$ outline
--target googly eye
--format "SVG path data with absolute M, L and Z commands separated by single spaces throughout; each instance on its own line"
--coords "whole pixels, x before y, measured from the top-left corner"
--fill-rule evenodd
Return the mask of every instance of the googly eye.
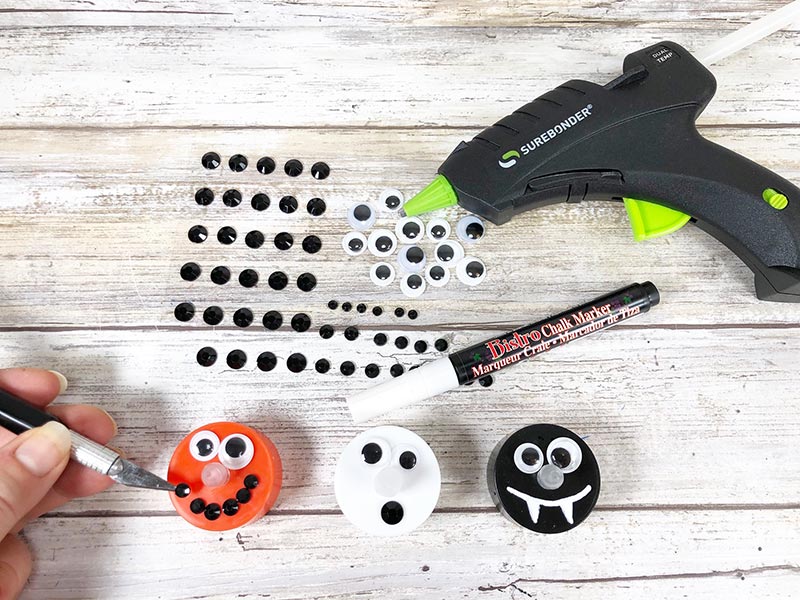
M 361 231 L 369 229 L 375 222 L 376 216 L 376 212 L 372 205 L 368 203 L 357 203 L 349 208 L 347 216 L 348 221 L 353 228 Z
M 367 239 L 361 232 L 354 231 L 347 234 L 342 240 L 342 246 L 345 253 L 351 256 L 357 256 L 364 252 L 367 246 Z
M 422 221 L 416 217 L 404 217 L 398 221 L 395 227 L 395 232 L 401 243 L 407 244 L 419 242 L 424 234 L 425 229 Z
M 368 240 L 368 249 L 374 256 L 383 257 L 391 255 L 397 246 L 397 240 L 394 233 L 386 229 L 378 229 L 371 233 Z
M 514 462 L 517 469 L 526 474 L 533 474 L 539 471 L 545 463 L 543 454 L 540 448 L 534 444 L 530 443 L 523 443 L 517 447 L 514 453 Z
M 198 461 L 205 462 L 212 460 L 217 455 L 220 444 L 218 436 L 212 432 L 204 430 L 196 433 L 189 442 L 189 450 L 192 457 Z
M 254 446 L 252 441 L 247 437 L 241 434 L 232 434 L 223 439 L 220 445 L 219 456 L 220 461 L 223 465 L 232 470 L 238 470 L 244 468 L 252 461 L 254 454 Z
M 451 230 L 450 224 L 446 220 L 439 218 L 435 218 L 428 222 L 426 229 L 427 236 L 431 239 L 437 242 L 445 239 L 450 236 Z
M 459 280 L 466 285 L 471 286 L 475 286 L 481 283 L 486 278 L 486 268 L 484 262 L 473 256 L 467 256 L 459 261 L 456 266 L 456 274 Z
M 457 223 L 456 230 L 458 238 L 467 243 L 474 243 L 481 239 L 485 233 L 485 229 L 482 221 L 478 218 L 469 214 L 468 216 L 464 217 Z
M 424 269 L 426 262 L 426 258 L 424 250 L 418 246 L 404 246 L 400 248 L 397 259 L 398 264 L 406 271 L 412 273 L 420 272 Z
M 373 283 L 378 286 L 383 287 L 390 285 L 394 280 L 396 275 L 394 267 L 391 264 L 384 262 L 373 264 L 370 270 L 370 277 Z
M 392 211 L 396 211 L 402 206 L 404 199 L 403 193 L 396 189 L 389 188 L 382 191 L 379 198 L 379 203 Z
M 440 264 L 436 263 L 428 265 L 425 271 L 425 276 L 428 283 L 433 287 L 443 287 L 450 281 L 450 274 L 449 270 Z
M 413 298 L 421 296 L 424 292 L 426 287 L 425 280 L 419 273 L 408 273 L 401 280 L 400 288 L 404 295 Z
M 444 264 L 453 265 L 458 263 L 465 255 L 463 247 L 456 241 L 445 240 L 437 244 L 434 252 L 437 262 Z
M 566 474 L 571 473 L 579 467 L 582 461 L 582 451 L 579 445 L 572 439 L 565 437 L 561 437 L 554 440 L 548 445 L 547 452 L 547 458 L 549 462 L 560 469 Z
M 365 465 L 372 466 L 381 466 L 389 462 L 391 453 L 387 443 L 380 439 L 374 439 L 364 444 L 360 451 L 361 457 Z

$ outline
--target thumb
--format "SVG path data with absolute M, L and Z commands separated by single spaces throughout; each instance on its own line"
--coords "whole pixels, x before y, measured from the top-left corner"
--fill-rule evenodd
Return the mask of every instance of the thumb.
M 0 449 L 0 538 L 4 537 L 45 495 L 57 480 L 68 463 L 71 444 L 70 433 L 63 424 L 56 422 L 49 422 L 42 426 L 23 433 Z

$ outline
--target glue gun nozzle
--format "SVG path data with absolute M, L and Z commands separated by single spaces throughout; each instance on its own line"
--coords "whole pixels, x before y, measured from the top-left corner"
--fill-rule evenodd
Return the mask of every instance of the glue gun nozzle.
M 402 206 L 401 213 L 405 216 L 414 216 L 457 204 L 457 196 L 450 182 L 442 175 L 437 175 L 434 180 Z

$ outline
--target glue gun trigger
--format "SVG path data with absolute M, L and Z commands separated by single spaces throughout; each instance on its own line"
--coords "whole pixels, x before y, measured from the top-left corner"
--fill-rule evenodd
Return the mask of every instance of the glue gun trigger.
M 691 220 L 691 216 L 682 212 L 654 203 L 636 199 L 622 198 L 628 214 L 635 241 L 642 241 L 665 236 L 678 230 Z

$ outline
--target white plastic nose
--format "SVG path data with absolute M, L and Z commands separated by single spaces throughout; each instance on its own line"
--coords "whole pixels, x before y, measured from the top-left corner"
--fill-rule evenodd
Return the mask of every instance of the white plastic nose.
M 563 484 L 564 478 L 564 474 L 560 469 L 553 465 L 547 464 L 540 469 L 537 474 L 537 481 L 541 487 L 547 490 L 554 490 L 559 488 Z
M 230 480 L 230 472 L 225 466 L 217 462 L 209 463 L 202 469 L 201 477 L 203 484 L 207 487 L 219 487 L 225 485 Z
M 394 466 L 385 468 L 375 476 L 374 487 L 376 494 L 385 497 L 392 497 L 399 493 L 403 486 L 404 473 L 400 467 Z

